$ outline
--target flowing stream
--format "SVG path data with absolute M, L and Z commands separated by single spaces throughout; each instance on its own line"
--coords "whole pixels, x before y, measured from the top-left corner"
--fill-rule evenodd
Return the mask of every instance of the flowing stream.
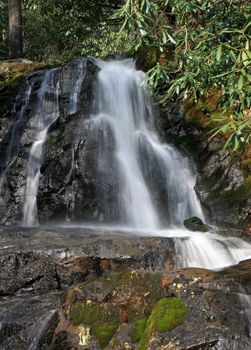
M 35 226 L 38 224 L 37 203 L 37 194 L 40 175 L 41 175 L 40 170 L 44 157 L 44 146 L 49 128 L 55 122 L 59 116 L 59 106 L 58 102 L 59 88 L 59 81 L 55 70 L 50 70 L 45 73 L 39 93 L 37 109 L 37 122 L 36 139 L 31 148 L 28 162 L 27 175 L 27 180 L 25 198 L 23 213 L 23 225 L 29 227 Z M 51 96 L 48 99 L 46 95 Z

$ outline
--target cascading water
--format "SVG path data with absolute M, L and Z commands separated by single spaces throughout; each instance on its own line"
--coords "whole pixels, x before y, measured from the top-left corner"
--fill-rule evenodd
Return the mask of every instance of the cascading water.
M 154 116 L 151 99 L 144 83 L 144 73 L 136 70 L 133 60 L 106 62 L 96 61 L 99 70 L 94 97 L 92 114 L 89 119 L 83 119 L 84 128 L 88 133 L 84 147 L 86 154 L 91 154 L 90 158 L 79 158 L 78 148 L 81 142 L 81 129 L 75 133 L 80 139 L 72 140 L 69 146 L 71 150 L 71 162 L 66 177 L 61 181 L 66 183 L 65 196 L 67 222 L 75 219 L 78 197 L 79 184 L 76 175 L 80 166 L 87 172 L 91 161 L 96 167 L 96 181 L 95 179 L 97 201 L 94 202 L 100 212 L 93 219 L 104 225 L 111 224 L 127 232 L 135 232 L 146 235 L 173 237 L 177 253 L 183 268 L 188 266 L 216 269 L 220 269 L 251 257 L 250 245 L 238 239 L 226 238 L 210 233 L 191 232 L 184 229 L 183 221 L 189 217 L 196 216 L 204 220 L 203 211 L 194 189 L 196 177 L 192 162 L 173 146 L 161 142 L 156 133 L 154 126 Z M 50 70 L 39 74 L 40 83 L 36 84 L 36 79 L 26 80 L 27 87 L 22 106 L 16 119 L 7 153 L 5 170 L 1 176 L 1 182 L 18 153 L 18 139 L 16 135 L 20 125 L 26 121 L 27 111 L 32 110 L 33 125 L 36 125 L 34 141 L 31 147 L 28 161 L 26 189 L 23 211 L 23 226 L 34 226 L 38 224 L 37 197 L 41 168 L 45 153 L 44 145 L 50 128 L 61 114 L 61 108 L 65 114 L 72 114 L 80 109 L 80 93 L 86 70 L 86 60 L 77 60 L 71 67 Z M 63 109 L 59 106 L 62 101 Z M 92 151 L 88 153 L 88 146 Z
M 30 227 L 38 225 L 37 197 L 40 175 L 40 169 L 44 159 L 44 144 L 46 140 L 48 132 L 52 124 L 57 120 L 60 115 L 60 111 L 59 100 L 60 90 L 64 87 L 64 83 L 61 69 L 53 69 L 45 72 L 38 94 L 35 113 L 35 117 L 37 120 L 36 139 L 31 148 L 27 168 L 27 179 L 23 212 L 23 226 Z M 69 79 L 71 84 L 69 88 L 69 100 L 67 114 L 72 114 L 79 110 L 81 85 L 85 75 L 85 71 L 86 59 L 80 59 L 75 62 L 74 68 L 70 71 L 70 75 Z
M 239 293 L 238 296 L 240 300 L 241 304 L 244 308 L 247 320 L 247 329 L 249 337 L 251 337 L 251 295 L 243 294 Z
M 194 189 L 196 177 L 189 159 L 184 156 L 173 146 L 161 143 L 154 129 L 154 118 L 151 100 L 148 92 L 143 83 L 145 75 L 140 71 L 136 71 L 133 60 L 124 60 L 112 62 L 95 62 L 100 68 L 96 98 L 94 102 L 94 114 L 91 118 L 89 130 L 90 138 L 100 144 L 98 156 L 99 160 L 97 172 L 102 176 L 106 176 L 102 170 L 104 162 L 108 159 L 119 180 L 118 192 L 113 195 L 119 197 L 118 224 L 152 235 L 173 237 L 180 263 L 184 268 L 189 266 L 213 269 L 220 269 L 237 263 L 242 260 L 251 258 L 251 248 L 249 244 L 238 239 L 226 239 L 215 234 L 195 232 L 191 233 L 183 228 L 183 221 L 189 217 L 196 216 L 204 220 L 203 211 Z M 165 208 L 161 215 L 154 200 L 154 196 L 160 183 L 167 200 L 164 204 Z M 105 185 L 98 191 L 106 206 L 111 205 L 106 199 Z M 163 230 L 165 220 L 163 213 L 168 219 L 170 230 Z M 111 144 L 115 152 L 114 160 L 110 160 Z
M 156 230 L 164 225 L 154 202 L 154 193 L 150 190 L 157 186 L 146 177 L 150 170 L 150 159 L 159 166 L 155 170 L 164 183 L 164 190 L 168 199 L 165 215 L 170 217 L 169 223 L 182 226 L 184 219 L 194 216 L 205 218 L 194 190 L 195 176 L 192 171 L 188 160 L 172 146 L 161 143 L 153 127 L 154 122 L 151 101 L 147 90 L 143 85 L 144 73 L 136 70 L 132 60 L 124 60 L 106 63 L 102 62 L 97 63 L 101 68 L 98 79 L 97 98 L 95 102 L 95 113 L 90 122 L 90 136 L 98 141 L 102 135 L 103 144 L 99 153 L 99 164 L 109 157 L 109 145 L 111 141 L 107 139 L 107 130 L 109 130 L 111 137 L 114 141 L 115 157 L 117 176 L 119 180 L 119 194 L 120 199 L 119 222 L 127 226 L 139 229 Z M 142 163 L 144 155 L 148 158 Z
M 71 93 L 69 98 L 68 113 L 68 114 L 72 114 L 78 111 L 80 106 L 80 102 L 79 99 L 81 90 L 81 86 L 85 75 L 86 65 L 86 60 L 84 59 L 79 59 L 76 63 L 76 67 L 77 68 L 72 71 L 71 84 Z
M 44 156 L 44 146 L 49 128 L 55 122 L 59 116 L 59 105 L 58 101 L 59 91 L 59 80 L 55 70 L 46 71 L 38 96 L 37 117 L 37 131 L 36 140 L 32 145 L 29 157 L 27 171 L 27 180 L 25 198 L 23 213 L 23 225 L 29 227 L 34 226 L 38 224 L 37 205 L 37 196 L 40 174 L 40 170 Z

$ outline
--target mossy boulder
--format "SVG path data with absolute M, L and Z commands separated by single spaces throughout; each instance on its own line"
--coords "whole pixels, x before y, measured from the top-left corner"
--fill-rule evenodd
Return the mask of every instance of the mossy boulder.
M 118 307 L 114 307 L 111 305 L 98 305 L 87 301 L 85 302 L 77 302 L 73 304 L 71 311 L 71 321 L 73 325 L 77 325 L 82 324 L 86 326 L 90 326 L 93 334 L 95 334 L 101 348 L 107 346 L 114 335 L 119 325 L 119 311 Z
M 129 334 L 129 335 L 133 342 L 139 342 L 141 339 L 143 335 L 146 328 L 147 320 L 148 319 L 141 319 L 136 321 L 132 329 Z
M 99 342 L 101 348 L 107 346 L 114 335 L 118 327 L 118 323 L 114 321 L 112 322 L 106 323 L 98 325 L 94 330 L 94 332 Z
M 186 220 L 184 220 L 184 225 L 188 230 L 193 231 L 205 232 L 209 231 L 210 227 L 208 225 L 204 224 L 202 220 L 200 218 L 196 217 L 193 217 Z
M 152 335 L 156 332 L 162 333 L 165 332 L 170 331 L 176 327 L 183 324 L 185 320 L 186 314 L 186 308 L 183 302 L 180 298 L 163 298 L 158 301 L 155 305 L 150 316 L 147 321 L 144 332 L 139 343 L 138 350 L 147 350 L 149 341 Z
M 107 346 L 121 324 L 132 324 L 133 326 L 128 336 L 135 342 L 139 342 L 145 330 L 147 318 L 151 313 L 156 303 L 165 297 L 168 289 L 162 285 L 163 274 L 156 272 L 150 272 L 133 270 L 127 269 L 110 275 L 106 275 L 99 277 L 90 276 L 86 281 L 68 292 L 65 301 L 64 310 L 66 316 L 74 326 L 82 325 L 91 327 L 91 332 L 95 337 L 101 348 Z

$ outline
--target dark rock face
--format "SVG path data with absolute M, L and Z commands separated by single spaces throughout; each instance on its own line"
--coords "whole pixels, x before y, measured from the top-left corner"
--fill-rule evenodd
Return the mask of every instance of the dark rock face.
M 197 168 L 198 174 L 197 178 L 196 191 L 204 208 L 208 221 L 214 224 L 234 226 L 239 225 L 241 226 L 250 224 L 251 216 L 251 183 L 249 177 L 244 172 L 239 160 L 223 148 L 225 140 L 219 139 L 208 140 L 207 130 L 191 120 L 186 120 L 183 115 L 178 106 L 171 104 L 168 107 L 168 111 L 159 117 L 158 126 L 163 137 L 174 143 L 182 150 L 192 156 Z
M 95 164 L 91 165 L 86 169 L 85 165 L 86 157 L 85 153 L 88 130 L 88 124 L 93 98 L 93 85 L 95 81 L 98 68 L 89 61 L 86 64 L 86 74 L 82 85 L 80 97 L 81 103 L 81 110 L 73 115 L 68 115 L 69 99 L 70 90 L 72 86 L 72 79 L 71 75 L 77 62 L 74 61 L 58 69 L 56 74 L 60 79 L 59 107 L 60 117 L 50 128 L 45 148 L 46 157 L 41 169 L 41 174 L 37 198 L 39 217 L 40 221 L 53 220 L 89 219 L 96 215 L 95 211 L 96 205 L 94 185 L 95 181 Z M 36 106 L 38 99 L 38 93 L 42 83 L 44 72 L 40 71 L 31 74 L 26 77 L 17 97 L 13 110 L 4 118 L 0 118 L 0 158 L 1 164 L 0 173 L 1 177 L 0 222 L 4 224 L 11 224 L 21 222 L 26 182 L 27 166 L 30 148 L 34 140 L 37 120 L 36 115 Z M 15 137 L 15 143 L 10 150 L 9 145 Z M 26 101 L 27 91 L 30 87 L 31 93 Z M 48 93 L 46 98 L 50 98 Z

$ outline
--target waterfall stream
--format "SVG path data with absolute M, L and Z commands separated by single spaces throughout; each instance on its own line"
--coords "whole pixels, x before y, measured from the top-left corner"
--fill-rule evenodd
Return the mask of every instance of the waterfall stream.
M 36 139 L 31 148 L 28 162 L 27 175 L 27 180 L 25 198 L 23 213 L 23 222 L 24 226 L 31 227 L 38 224 L 37 205 L 37 194 L 40 175 L 41 175 L 40 170 L 44 157 L 44 146 L 49 128 L 55 122 L 59 116 L 59 106 L 58 102 L 59 88 L 59 82 L 56 74 L 56 70 L 48 70 L 45 74 L 39 93 L 38 103 L 36 112 L 37 116 L 37 122 Z
M 71 82 L 71 91 L 69 99 L 68 112 L 70 114 L 72 114 L 78 111 L 80 106 L 80 99 L 79 99 L 81 91 L 81 86 L 85 75 L 86 65 L 86 60 L 82 59 L 77 60 L 76 68 L 72 71 Z
M 110 137 L 114 141 L 115 157 L 117 176 L 119 180 L 119 221 L 127 226 L 139 229 L 156 230 L 163 226 L 163 222 L 154 203 L 154 190 L 159 185 L 147 177 L 152 166 L 151 160 L 158 166 L 154 170 L 161 179 L 165 193 L 168 199 L 165 215 L 170 217 L 168 224 L 182 226 L 184 220 L 193 216 L 204 217 L 199 201 L 194 190 L 196 176 L 192 169 L 188 159 L 172 146 L 161 143 L 154 129 L 154 116 L 150 96 L 144 84 L 144 73 L 136 70 L 132 59 L 112 62 L 97 62 L 101 69 L 99 73 L 95 104 L 95 114 L 91 119 L 90 133 L 94 139 L 102 136 L 103 143 L 99 155 L 99 164 L 109 157 L 110 140 L 106 134 L 109 129 Z
M 172 237 L 181 266 L 219 269 L 236 264 L 240 261 L 251 258 L 251 245 L 237 238 L 224 238 L 214 233 L 203 233 L 186 231 L 183 225 L 184 220 L 194 216 L 205 220 L 202 208 L 195 192 L 196 174 L 192 161 L 174 146 L 162 142 L 155 129 L 154 110 L 150 95 L 144 82 L 144 73 L 137 70 L 132 60 L 106 62 L 94 61 L 99 70 L 95 87 L 91 114 L 82 123 L 80 128 L 87 129 L 86 147 L 88 152 L 88 147 L 96 150 L 91 159 L 80 158 L 85 170 L 92 161 L 96 167 L 94 176 L 99 180 L 95 189 L 97 196 L 97 212 L 101 207 L 103 211 L 92 224 L 101 224 L 106 230 L 113 229 L 108 225 L 115 225 L 116 229 L 145 235 Z M 40 75 L 41 84 L 35 87 L 35 104 L 33 99 L 33 117 L 35 127 L 28 158 L 26 184 L 23 209 L 23 224 L 26 228 L 39 225 L 37 203 L 37 197 L 42 166 L 46 155 L 45 143 L 51 127 L 61 115 L 60 102 L 62 92 L 65 88 L 60 68 L 46 71 Z M 76 63 L 73 70 L 68 73 L 68 104 L 66 110 L 69 115 L 81 109 L 81 87 L 86 75 L 86 60 L 79 59 Z M 0 191 L 10 168 L 18 152 L 17 136 L 19 125 L 26 122 L 26 111 L 29 106 L 33 85 L 26 81 L 26 90 L 22 107 L 16 118 L 7 152 L 5 169 L 0 177 Z M 67 185 L 73 181 L 74 186 L 65 190 L 66 197 L 74 198 L 74 203 L 66 217 L 68 221 L 75 218 L 75 198 L 79 195 L 74 192 L 78 185 L 77 179 L 71 180 L 78 170 L 76 165 L 77 157 L 75 141 L 73 138 L 69 146 L 71 157 L 67 174 L 61 181 Z M 101 221 L 104 215 L 106 220 Z M 81 134 L 79 130 L 75 134 Z
M 35 142 L 32 144 L 29 157 L 27 169 L 27 180 L 23 213 L 23 225 L 27 227 L 31 227 L 39 225 L 37 209 L 37 197 L 40 175 L 40 169 L 44 160 L 44 144 L 46 140 L 48 132 L 53 123 L 57 120 L 60 115 L 59 100 L 59 95 L 62 82 L 60 81 L 61 73 L 58 69 L 53 69 L 45 72 L 40 89 L 39 88 L 36 110 L 35 112 L 37 121 L 37 132 Z M 83 81 L 85 73 L 85 65 L 86 61 L 83 58 L 76 61 L 75 69 L 71 70 L 71 75 L 70 79 L 71 83 L 68 108 L 68 114 L 73 114 L 79 109 L 81 85 Z

